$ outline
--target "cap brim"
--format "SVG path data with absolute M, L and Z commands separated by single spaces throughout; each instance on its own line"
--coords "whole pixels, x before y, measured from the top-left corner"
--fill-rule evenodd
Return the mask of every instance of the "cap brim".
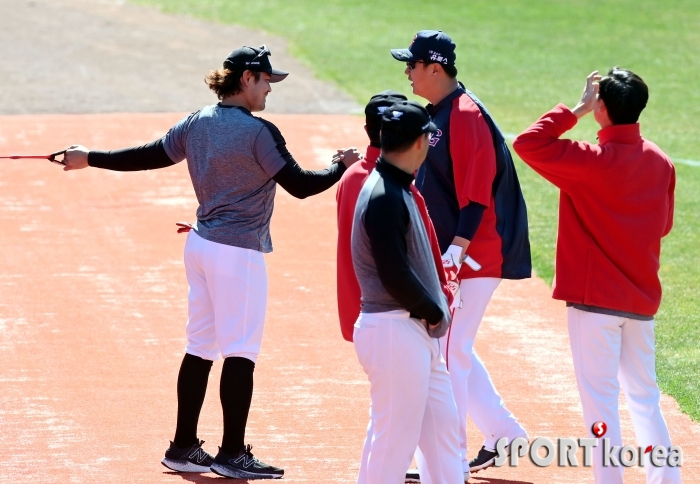
M 271 77 L 270 82 L 273 83 L 280 82 L 284 80 L 289 74 L 288 72 L 281 71 L 274 69 L 272 69 L 270 73 Z
M 391 49 L 391 53 L 394 58 L 399 61 L 406 62 L 414 60 L 414 56 L 409 49 Z
M 424 133 L 434 133 L 438 130 L 436 125 L 431 121 L 432 122 L 429 122 L 428 126 L 424 131 Z

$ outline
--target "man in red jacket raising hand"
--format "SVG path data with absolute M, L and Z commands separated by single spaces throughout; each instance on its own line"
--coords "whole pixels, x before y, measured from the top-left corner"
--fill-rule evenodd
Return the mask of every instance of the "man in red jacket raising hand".
M 622 444 L 618 407 L 619 387 L 625 390 L 638 444 L 642 449 L 671 446 L 670 436 L 660 408 L 660 391 L 656 382 L 654 318 L 661 301 L 661 286 L 658 276 L 661 239 L 671 230 L 674 204 L 675 172 L 670 159 L 653 143 L 641 137 L 638 119 L 648 100 L 648 88 L 640 77 L 628 70 L 613 68 L 604 79 L 596 71 L 589 75 L 581 101 L 572 111 L 560 103 L 514 140 L 513 148 L 529 166 L 560 189 L 559 222 L 553 297 L 567 302 L 569 334 L 575 372 L 586 426 L 594 437 L 600 437 L 596 421 L 608 425 L 604 438 L 609 440 L 609 452 L 605 452 L 603 438 L 593 453 L 593 468 L 596 484 L 622 484 L 624 468 L 619 465 L 619 448 Z M 600 128 L 597 144 L 560 139 L 561 135 L 575 126 L 578 119 L 592 112 Z M 649 452 L 644 454 L 647 482 L 681 483 L 679 468 L 666 466 L 657 467 L 649 460 Z

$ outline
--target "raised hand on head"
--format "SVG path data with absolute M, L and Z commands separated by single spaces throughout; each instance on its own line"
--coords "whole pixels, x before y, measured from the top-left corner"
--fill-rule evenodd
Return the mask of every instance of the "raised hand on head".
M 579 119 L 592 111 L 598 98 L 599 82 L 602 78 L 599 74 L 599 71 L 594 71 L 587 77 L 585 86 L 580 100 L 577 105 L 572 111 Z

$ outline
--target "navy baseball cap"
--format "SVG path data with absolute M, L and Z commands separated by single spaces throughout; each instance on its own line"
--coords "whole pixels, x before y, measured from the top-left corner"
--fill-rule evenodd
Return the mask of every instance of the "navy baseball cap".
M 400 101 L 407 100 L 406 96 L 396 91 L 390 90 L 386 90 L 372 96 L 365 108 L 365 119 L 368 130 L 378 133 L 381 127 L 382 117 L 387 108 Z
M 265 72 L 271 75 L 270 82 L 274 83 L 282 81 L 288 76 L 287 72 L 276 70 L 272 68 L 269 59 L 271 52 L 264 44 L 258 48 L 245 46 L 235 50 L 224 60 L 223 67 L 230 70 L 247 70 Z
M 424 61 L 437 63 L 448 66 L 454 66 L 456 58 L 455 49 L 456 45 L 448 35 L 439 30 L 422 30 L 415 35 L 412 42 L 407 49 L 392 49 L 391 54 L 396 59 L 403 62 Z
M 425 133 L 433 133 L 437 131 L 437 127 L 432 121 L 428 111 L 421 105 L 414 101 L 407 101 L 403 100 L 395 103 L 386 109 L 382 117 L 382 123 L 381 128 L 382 132 L 386 132 L 390 131 L 395 134 L 399 135 L 407 141 L 413 140 Z

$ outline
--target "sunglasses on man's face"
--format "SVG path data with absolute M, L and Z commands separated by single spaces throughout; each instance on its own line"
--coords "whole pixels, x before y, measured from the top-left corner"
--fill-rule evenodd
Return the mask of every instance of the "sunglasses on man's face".
M 411 70 L 413 70 L 416 68 L 416 64 L 419 63 L 425 63 L 425 61 L 421 60 L 416 60 L 418 61 L 414 61 L 406 62 L 407 67 Z

